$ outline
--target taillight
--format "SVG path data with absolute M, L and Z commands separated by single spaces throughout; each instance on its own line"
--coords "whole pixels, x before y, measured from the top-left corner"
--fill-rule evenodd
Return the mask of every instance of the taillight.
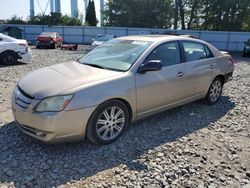
M 229 63 L 231 64 L 235 64 L 236 63 L 234 59 L 231 57 L 229 59 Z

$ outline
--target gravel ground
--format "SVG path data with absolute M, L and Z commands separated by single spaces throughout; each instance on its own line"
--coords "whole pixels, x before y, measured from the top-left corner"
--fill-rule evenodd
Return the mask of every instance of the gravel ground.
M 33 58 L 31 63 L 7 67 L 0 67 L 0 187 L 112 187 L 222 187 L 250 187 L 250 107 L 250 58 L 243 58 L 238 54 L 234 54 L 237 61 L 234 80 L 225 85 L 223 96 L 215 106 L 206 106 L 200 101 L 149 117 L 132 124 L 130 129 L 115 143 L 104 146 L 97 146 L 85 141 L 53 145 L 46 145 L 23 134 L 15 127 L 11 113 L 10 98 L 13 88 L 17 81 L 28 72 L 46 66 L 61 62 L 78 58 L 88 50 L 88 46 L 81 46 L 79 51 L 71 51 L 49 50 L 39 50 L 33 49 Z

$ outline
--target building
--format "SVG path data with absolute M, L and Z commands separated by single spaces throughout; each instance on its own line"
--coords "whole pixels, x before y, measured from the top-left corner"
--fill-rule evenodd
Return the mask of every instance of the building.
M 20 39 L 24 38 L 22 37 L 23 35 L 23 30 L 20 28 L 16 26 L 0 26 L 0 33 L 2 33 L 9 36 L 15 38 Z

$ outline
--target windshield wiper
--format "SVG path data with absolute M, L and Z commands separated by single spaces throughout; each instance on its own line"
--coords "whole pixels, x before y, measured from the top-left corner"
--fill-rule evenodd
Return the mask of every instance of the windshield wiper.
M 95 64 L 85 63 L 82 64 L 87 65 L 98 68 L 105 69 L 105 67 Z

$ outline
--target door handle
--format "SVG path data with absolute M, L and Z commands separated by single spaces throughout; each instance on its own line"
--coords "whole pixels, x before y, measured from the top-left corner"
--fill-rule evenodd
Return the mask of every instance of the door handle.
M 177 75 L 179 77 L 181 77 L 185 74 L 182 72 L 178 72 Z
M 216 67 L 212 64 L 210 64 L 210 69 L 214 69 Z

